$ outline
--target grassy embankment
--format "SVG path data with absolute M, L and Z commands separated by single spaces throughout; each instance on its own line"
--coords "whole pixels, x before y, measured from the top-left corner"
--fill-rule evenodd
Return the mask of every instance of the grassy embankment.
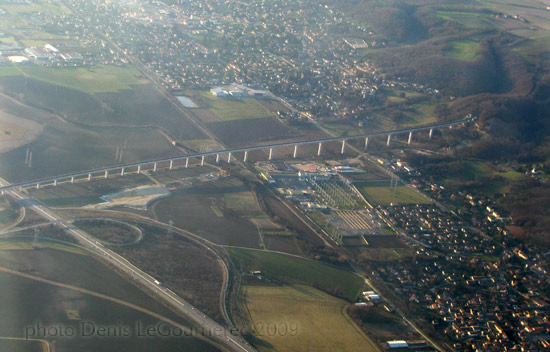
M 363 282 L 362 278 L 355 274 L 318 262 L 301 258 L 275 253 L 261 251 L 236 248 L 228 248 L 227 250 L 237 268 L 242 272 L 246 272 L 258 270 L 271 279 L 280 282 L 302 284 L 307 284 L 333 295 L 352 301 L 357 298 L 363 286 Z

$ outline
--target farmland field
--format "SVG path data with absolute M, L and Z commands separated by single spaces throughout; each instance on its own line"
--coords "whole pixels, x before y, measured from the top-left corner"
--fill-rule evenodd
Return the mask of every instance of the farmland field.
M 150 84 L 136 84 L 116 83 L 114 88 L 127 88 L 113 91 L 90 93 L 45 81 L 31 78 L 26 78 L 21 75 L 15 76 L 0 76 L 0 82 L 5 94 L 13 97 L 28 105 L 56 113 L 68 121 L 89 126 L 132 127 L 155 127 L 168 131 L 173 137 L 181 140 L 188 139 L 200 139 L 204 136 L 194 125 Z M 88 89 L 96 89 L 101 85 L 117 79 L 115 75 L 109 75 L 108 71 L 95 75 L 88 72 L 85 76 L 88 83 L 97 85 Z M 131 81 L 132 71 L 130 70 L 126 78 Z M 70 82 L 75 83 L 76 78 Z
M 263 143 L 267 143 L 274 140 L 295 137 L 299 136 L 300 134 L 283 124 L 273 117 L 262 118 L 234 120 L 206 123 L 207 127 L 224 143 L 230 146 L 243 145 L 247 145 Z
M 473 188 L 477 188 L 488 194 L 493 194 L 499 192 L 508 192 L 514 184 L 521 180 L 525 176 L 521 173 L 516 171 L 504 171 L 498 169 L 489 163 L 472 160 L 467 160 L 455 166 L 451 169 L 445 167 L 448 177 L 443 180 L 443 185 L 453 188 L 462 187 L 466 185 Z
M 134 175 L 136 174 L 123 177 L 117 177 L 106 179 L 100 178 L 96 178 L 89 181 L 70 183 L 60 183 L 54 188 L 29 189 L 28 192 L 35 198 L 49 206 L 80 206 L 98 203 L 104 201 L 99 197 L 119 191 L 124 188 L 131 187 L 137 185 L 150 184 L 150 180 L 143 175 Z
M 256 225 L 245 217 L 251 211 L 242 209 L 241 205 L 236 209 L 227 208 L 225 198 L 230 193 L 242 193 L 245 189 L 240 182 L 233 178 L 225 178 L 217 181 L 198 184 L 191 188 L 186 188 L 175 192 L 172 197 L 163 199 L 155 203 L 152 210 L 161 221 L 168 222 L 171 218 L 175 226 L 188 230 L 218 244 L 257 248 L 261 245 Z M 237 195 L 234 199 L 239 199 Z
M 228 248 L 227 250 L 236 266 L 242 271 L 250 271 L 259 270 L 269 278 L 279 281 L 291 283 L 298 283 L 310 285 L 336 296 L 344 298 L 351 301 L 355 299 L 358 295 L 363 286 L 363 280 L 357 275 L 316 261 L 275 253 L 235 248 Z
M 249 215 L 258 215 L 260 212 L 260 210 L 252 192 L 243 188 L 242 192 L 233 192 L 224 194 L 225 207 L 236 211 L 242 214 Z
M 248 313 L 250 325 L 256 338 L 263 340 L 266 344 L 256 344 L 260 351 L 379 351 L 378 347 L 366 336 L 359 329 L 351 320 L 345 311 L 347 303 L 343 300 L 336 298 L 309 286 L 300 285 L 292 286 L 277 286 L 247 285 L 242 288 L 242 296 Z
M 406 185 L 399 184 L 396 189 L 394 188 L 390 188 L 390 180 L 380 182 L 356 183 L 355 185 L 362 195 L 366 198 L 369 203 L 379 205 L 388 205 L 392 203 L 403 204 L 430 204 L 429 200 L 423 197 Z
M 55 68 L 54 67 L 30 66 L 17 66 L 21 73 L 31 78 L 57 85 L 89 93 L 109 92 L 113 92 L 125 89 L 130 89 L 134 85 L 148 83 L 144 78 L 138 78 L 139 73 L 135 68 L 101 65 L 91 68 Z
M 237 99 L 216 97 L 208 92 L 201 92 L 200 96 L 201 98 L 200 102 L 202 106 L 206 107 L 222 120 L 252 119 L 259 118 L 272 117 L 273 115 L 268 109 L 259 102 L 253 98 Z
M 187 326 L 185 321 L 163 305 L 151 299 L 151 297 L 104 265 L 88 255 L 82 255 L 82 251 L 60 250 L 63 246 L 57 245 L 57 249 L 46 247 L 34 251 L 28 242 L 28 247 L 20 246 L 16 249 L 0 249 L 0 283 L 3 288 L 0 292 L 0 306 L 4 319 L 0 323 L 0 328 L 3 337 L 25 337 L 25 328 L 37 325 L 73 326 L 77 333 L 70 337 L 53 336 L 45 339 L 55 343 L 55 350 L 59 352 L 78 351 L 122 350 L 143 351 L 150 351 L 156 348 L 165 351 L 180 351 L 184 347 L 186 351 L 217 351 L 211 345 L 193 338 L 170 338 L 130 339 L 120 335 L 104 337 L 94 336 L 83 338 L 81 327 L 83 322 L 89 322 L 97 326 L 114 326 L 129 327 L 130 336 L 135 336 L 134 328 L 138 322 L 143 325 L 153 325 L 158 324 L 159 315 Z M 1 341 L 0 346 L 14 346 Z M 16 245 L 14 241 L 2 241 L 6 243 Z M 34 351 L 25 345 L 24 351 Z M 150 315 L 147 311 L 156 313 L 157 317 Z
M 115 156 L 118 148 L 124 148 L 122 162 L 127 162 L 179 154 L 180 152 L 169 143 L 161 133 L 151 128 L 94 127 L 79 128 L 66 124 L 56 124 L 58 125 L 45 127 L 43 134 L 27 146 L 33 152 L 32 159 L 32 168 L 24 164 L 27 147 L 21 147 L 7 152 L 0 157 L 0 175 L 13 182 L 39 178 L 77 171 L 86 170 L 102 166 L 108 166 L 116 164 Z

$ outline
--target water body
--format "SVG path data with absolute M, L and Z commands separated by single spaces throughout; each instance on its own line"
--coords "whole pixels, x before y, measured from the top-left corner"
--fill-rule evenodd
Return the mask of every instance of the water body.
M 189 108 L 198 108 L 198 104 L 197 106 L 189 97 L 183 96 L 176 96 L 176 97 L 178 100 L 184 107 Z

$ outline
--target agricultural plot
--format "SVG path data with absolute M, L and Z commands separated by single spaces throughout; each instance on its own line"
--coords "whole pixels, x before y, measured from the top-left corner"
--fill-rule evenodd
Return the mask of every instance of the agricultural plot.
M 362 236 L 369 247 L 374 248 L 406 248 L 406 245 L 397 236 L 393 235 L 364 235 Z
M 363 282 L 362 278 L 355 274 L 316 261 L 275 253 L 261 251 L 236 248 L 228 248 L 227 250 L 235 266 L 242 272 L 248 272 L 258 270 L 270 279 L 282 282 L 305 284 L 312 286 L 336 296 L 352 301 L 358 296 L 363 286 Z
M 249 208 L 244 209 L 238 201 L 239 197 L 233 197 L 234 203 L 230 203 L 237 208 L 226 208 L 225 195 L 242 192 L 246 190 L 241 182 L 233 178 L 224 178 L 211 182 L 205 182 L 197 183 L 194 187 L 182 189 L 174 192 L 173 196 L 157 201 L 151 210 L 163 223 L 172 220 L 175 226 L 188 230 L 218 244 L 259 248 L 260 240 L 257 228 L 246 216 L 251 213 Z
M 480 12 L 470 11 L 471 12 L 461 11 L 442 11 L 438 11 L 435 13 L 445 20 L 455 21 L 460 23 L 469 28 L 493 28 L 494 24 L 490 21 L 489 14 L 484 14 Z
M 262 234 L 263 239 L 263 243 L 266 249 L 273 251 L 282 252 L 291 254 L 296 255 L 302 255 L 300 248 L 296 241 L 296 238 L 289 233 L 285 232 L 277 232 L 272 234 Z
M 214 96 L 208 92 L 203 92 L 199 95 L 201 96 L 200 104 L 214 113 L 221 121 L 244 119 L 251 119 L 271 117 L 274 116 L 267 108 L 255 99 L 251 98 L 240 99 L 228 98 L 220 98 Z
M 442 184 L 453 189 L 467 186 L 489 194 L 493 194 L 498 192 L 503 193 L 508 192 L 514 184 L 523 179 L 524 175 L 516 171 L 505 171 L 498 169 L 489 163 L 485 162 L 468 160 L 458 164 L 447 166 L 443 166 L 446 170 L 448 177 L 443 180 Z
M 232 192 L 228 193 L 224 193 L 224 197 L 225 207 L 247 216 L 255 216 L 260 215 L 261 212 L 258 206 L 258 204 L 252 192 L 244 188 L 240 191 Z
M 170 144 L 158 130 L 151 128 L 95 127 L 84 128 L 66 124 L 55 125 L 57 126 L 47 126 L 39 137 L 29 145 L 8 151 L 0 156 L 0 168 L 3 177 L 13 182 L 40 178 L 116 164 L 117 149 L 123 149 L 122 158 L 118 161 L 124 163 L 134 161 L 152 159 L 162 156 L 177 155 L 182 153 Z M 27 147 L 32 153 L 32 166 L 25 165 Z
M 299 136 L 297 132 L 282 123 L 273 117 L 265 117 L 263 118 L 245 119 L 214 122 L 206 123 L 207 127 L 225 144 L 229 146 L 245 145 L 258 144 L 280 139 L 286 139 Z
M 249 319 L 249 324 L 255 337 L 265 342 L 257 344 L 257 348 L 261 351 L 379 351 L 378 347 L 351 321 L 346 312 L 347 302 L 329 295 L 312 287 L 300 285 L 292 286 L 277 286 L 247 285 L 242 288 L 242 296 Z
M 258 228 L 259 232 L 265 237 L 266 235 L 273 236 L 293 236 L 293 234 L 285 228 L 275 223 L 268 217 L 264 216 L 265 217 L 255 217 L 250 219 Z
M 395 187 L 390 187 L 390 181 L 357 183 L 355 184 L 357 188 L 369 203 L 377 205 L 404 204 L 430 204 L 429 200 L 405 185 L 399 184 Z
M 38 66 L 32 66 L 18 66 L 18 68 L 25 76 L 49 83 L 81 91 L 87 93 L 99 93 L 114 92 L 126 89 L 131 89 L 133 85 L 144 84 L 148 82 L 143 78 L 138 78 L 139 74 L 136 68 L 102 65 L 91 68 L 78 67 L 76 68 L 62 68 Z
M 380 262 L 401 260 L 412 257 L 414 254 L 414 250 L 410 248 L 391 248 L 373 247 L 362 246 L 358 247 L 349 248 L 354 254 L 362 258 L 364 258 L 370 261 L 380 261 Z
M 184 325 L 189 326 L 187 322 L 162 304 L 153 299 L 131 282 L 91 256 L 83 255 L 81 250 L 72 250 L 58 244 L 56 249 L 44 246 L 39 250 L 32 250 L 31 242 L 27 242 L 28 246 L 14 250 L 3 248 L 0 252 L 0 267 L 4 269 L 9 268 L 27 268 L 24 270 L 0 272 L 0 307 L 4 318 L 0 323 L 0 328 L 4 336 L 19 336 L 34 322 L 38 321 L 45 326 L 70 326 L 74 328 L 75 333 L 72 337 L 53 335 L 46 340 L 55 345 L 55 351 L 99 351 L 113 349 L 117 350 L 148 351 L 159 349 L 163 351 L 205 351 L 218 351 L 215 347 L 194 338 L 167 338 L 155 337 L 144 339 L 130 339 L 121 335 L 112 335 L 108 338 L 85 338 L 80 332 L 81 323 L 85 321 L 92 322 L 98 326 L 129 326 L 133 331 L 136 321 L 146 325 L 157 324 L 160 315 Z M 149 315 L 147 311 L 156 313 L 156 317 Z M 67 285 L 61 287 L 53 282 Z M 19 349 L 6 349 L 10 351 L 19 351 Z M 29 351 L 25 345 L 23 351 Z M 44 279 L 52 281 L 43 283 Z
M 129 175 L 122 177 L 115 177 L 107 179 L 100 177 L 94 178 L 89 182 L 85 180 L 81 182 L 69 183 L 60 183 L 55 187 L 50 187 L 38 189 L 29 189 L 28 191 L 32 197 L 39 200 L 49 206 L 68 207 L 72 206 L 75 207 L 104 202 L 101 198 L 102 196 L 122 190 L 123 188 L 141 185 L 150 185 L 151 181 L 143 175 Z

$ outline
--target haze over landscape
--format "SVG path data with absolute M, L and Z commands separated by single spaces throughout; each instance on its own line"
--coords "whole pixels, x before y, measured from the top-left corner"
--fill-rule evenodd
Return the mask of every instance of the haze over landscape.
M 550 351 L 550 137 L 550 3 L 546 0 L 440 0 L 269 0 L 0 0 L 0 312 L 0 351 Z

